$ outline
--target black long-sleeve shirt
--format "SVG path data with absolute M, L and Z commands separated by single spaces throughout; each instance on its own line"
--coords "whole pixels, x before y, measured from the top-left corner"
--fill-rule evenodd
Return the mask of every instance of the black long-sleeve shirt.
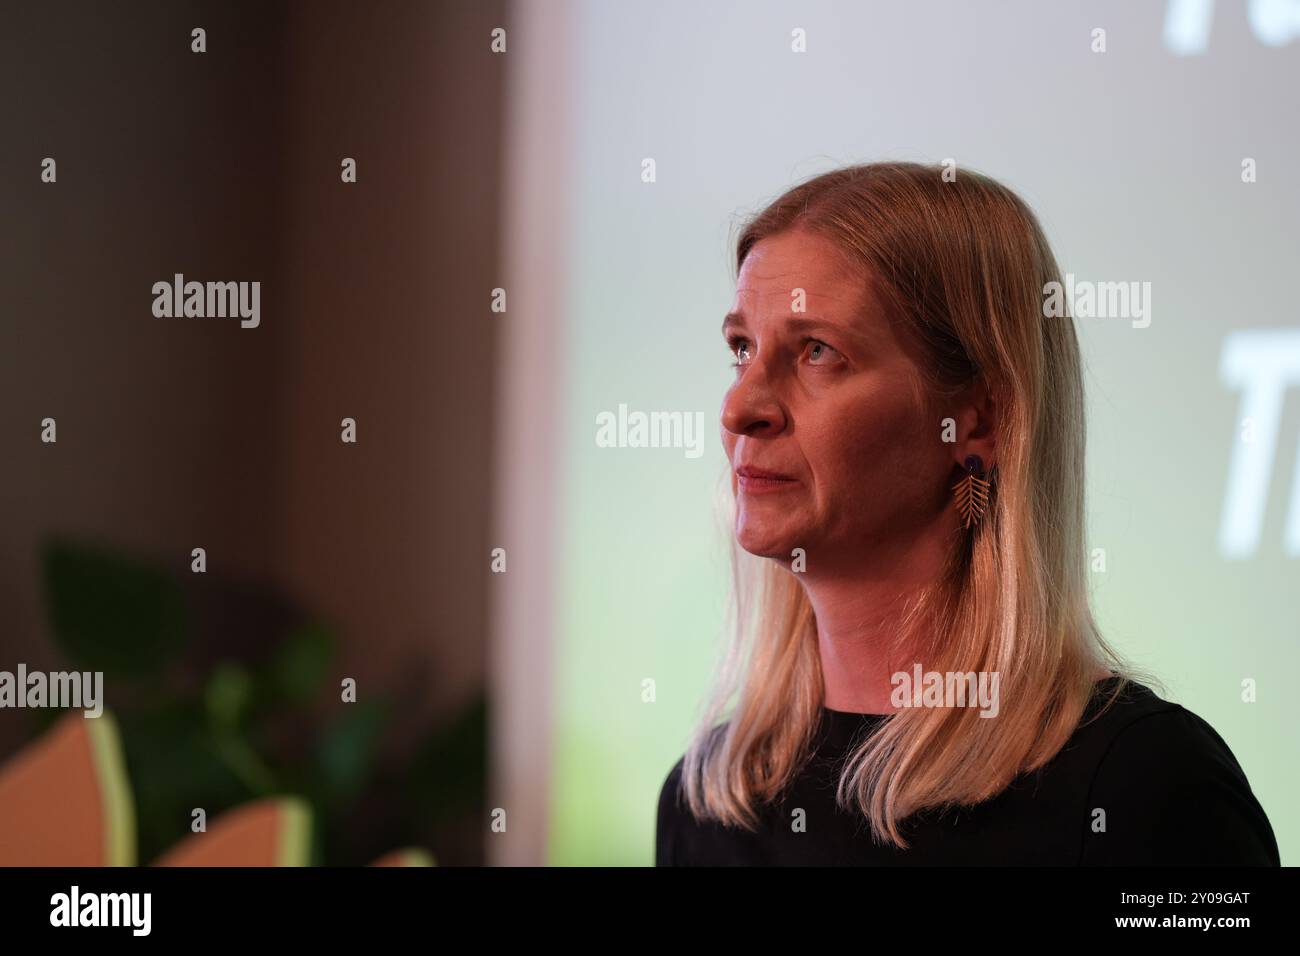
M 1179 705 L 1165 701 L 1144 685 L 1130 682 L 1122 694 L 1099 718 L 1088 723 L 1115 677 L 1099 682 L 1085 718 L 1061 751 L 1039 771 L 1018 776 L 1001 794 L 976 806 L 940 813 L 932 809 L 910 817 L 900 828 L 911 846 L 905 850 L 874 844 L 865 818 L 836 807 L 835 790 L 843 759 L 857 741 L 886 716 L 822 709 L 811 758 L 777 804 L 762 807 L 762 824 L 757 834 L 693 818 L 685 802 L 680 758 L 666 779 L 659 798 L 655 857 L 657 865 L 1278 865 L 1279 853 L 1270 823 L 1229 747 L 1207 722 Z M 803 833 L 792 826 L 796 809 L 804 810 Z M 1105 831 L 1094 825 L 1097 810 L 1104 811 Z

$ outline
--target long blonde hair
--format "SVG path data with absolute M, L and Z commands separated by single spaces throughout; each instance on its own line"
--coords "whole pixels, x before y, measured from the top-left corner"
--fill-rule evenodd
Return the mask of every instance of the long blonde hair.
M 907 848 L 899 825 L 918 810 L 973 805 L 999 794 L 1017 775 L 1038 768 L 1058 752 L 1082 719 L 1100 670 L 1119 675 L 1107 707 L 1128 680 L 1154 681 L 1123 663 L 1098 632 L 1089 603 L 1084 508 L 1085 425 L 1082 371 L 1073 318 L 1043 317 L 1044 286 L 1062 276 L 1036 216 L 1017 195 L 991 178 L 966 170 L 945 182 L 942 167 L 907 163 L 876 163 L 843 168 L 817 176 L 788 190 L 748 222 L 737 241 L 737 272 L 756 242 L 798 226 L 831 240 L 872 276 L 888 311 L 922 356 L 920 371 L 934 409 L 980 376 L 998 404 L 993 497 L 981 522 L 955 542 L 943 574 L 909 601 L 890 654 L 909 654 L 938 672 L 997 672 L 1001 684 L 999 717 L 985 720 L 974 707 L 901 709 L 882 722 L 847 760 L 839 784 L 839 805 L 866 815 L 875 841 Z M 692 814 L 751 829 L 758 825 L 757 803 L 775 799 L 798 774 L 812 742 L 824 697 L 815 615 L 801 584 L 785 566 L 744 553 L 733 538 L 732 635 L 684 758 L 683 781 Z M 734 712 L 720 724 L 734 697 Z

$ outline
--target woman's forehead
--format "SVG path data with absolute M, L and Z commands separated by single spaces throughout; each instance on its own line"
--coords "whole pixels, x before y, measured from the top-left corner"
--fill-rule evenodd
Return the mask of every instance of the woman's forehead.
M 856 311 L 862 300 L 862 283 L 855 286 L 839 284 L 796 283 L 771 287 L 737 287 L 733 311 L 743 317 L 774 312 L 799 312 L 811 310 L 814 300 L 822 306 L 837 306 L 843 309 Z M 801 299 L 809 304 L 806 308 L 795 307 Z
M 825 238 L 804 230 L 795 230 L 764 238 L 756 243 L 745 259 L 737 279 L 733 311 L 763 313 L 775 309 L 781 311 L 801 311 L 795 303 L 817 299 L 823 309 L 837 307 L 858 311 L 868 284 L 867 270 L 862 265 L 850 262 L 836 246 Z
M 820 281 L 805 274 L 791 274 L 786 276 L 749 284 L 739 283 L 727 318 L 739 323 L 756 322 L 769 318 L 804 314 L 821 316 L 852 324 L 860 324 L 872 310 L 864 307 L 869 303 L 866 279 L 851 283 L 842 278 L 830 278 Z

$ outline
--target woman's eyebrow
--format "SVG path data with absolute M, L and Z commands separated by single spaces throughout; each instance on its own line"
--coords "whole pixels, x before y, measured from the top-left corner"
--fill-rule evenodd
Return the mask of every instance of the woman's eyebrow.
M 800 315 L 793 315 L 783 324 L 792 331 L 828 330 L 844 334 L 864 340 L 870 339 L 864 332 L 846 325 L 814 316 Z M 732 328 L 745 325 L 745 318 L 741 313 L 731 312 L 725 316 L 722 326 L 722 332 L 725 337 Z
M 828 330 L 853 336 L 866 337 L 863 333 L 844 324 L 812 316 L 796 316 L 791 318 L 786 322 L 786 326 L 796 331 Z

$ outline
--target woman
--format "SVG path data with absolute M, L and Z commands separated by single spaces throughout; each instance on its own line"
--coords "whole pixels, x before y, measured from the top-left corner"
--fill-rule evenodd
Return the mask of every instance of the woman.
M 737 369 L 720 414 L 735 506 L 737 632 L 690 746 L 666 779 L 658 802 L 657 864 L 1280 864 L 1271 826 L 1228 747 L 1204 720 L 1152 692 L 1101 638 L 1089 608 L 1084 509 L 1084 395 L 1073 319 L 1044 317 L 1044 287 L 1062 277 L 1036 217 L 1015 194 L 988 178 L 967 171 L 946 182 L 940 167 L 886 162 L 831 171 L 794 188 L 760 212 L 739 238 L 737 290 L 723 329 Z

